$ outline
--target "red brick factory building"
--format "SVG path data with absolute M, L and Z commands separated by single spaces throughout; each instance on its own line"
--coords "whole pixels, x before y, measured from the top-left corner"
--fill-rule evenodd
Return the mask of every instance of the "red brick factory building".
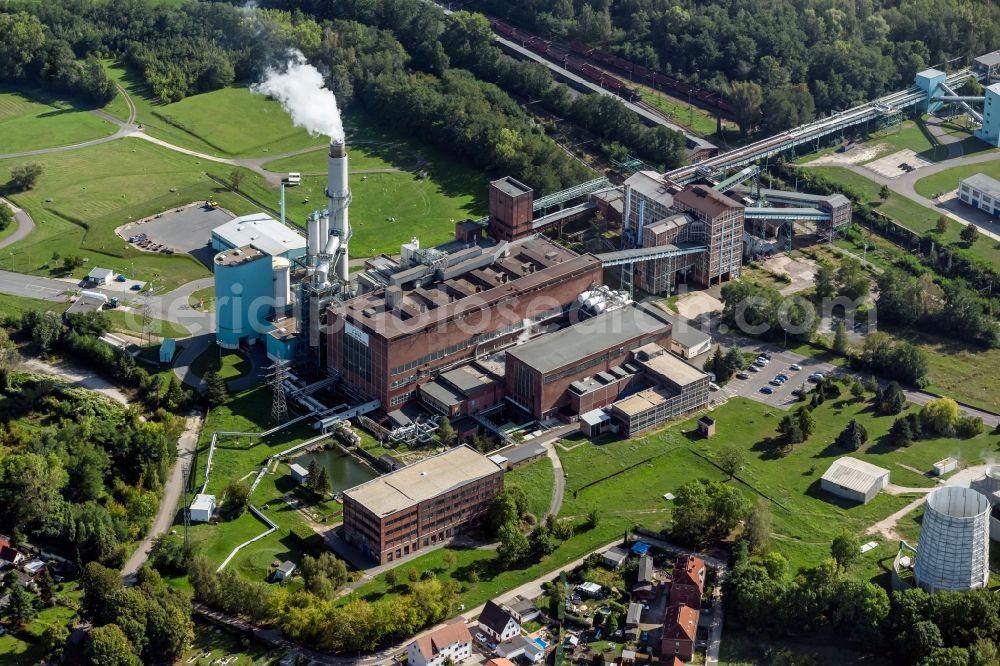
M 470 245 L 458 242 L 437 248 L 424 249 L 413 243 L 404 246 L 399 262 L 383 257 L 376 259 L 362 277 L 362 288 L 372 290 L 330 307 L 327 330 L 328 367 L 337 372 L 351 386 L 381 401 L 386 413 L 417 398 L 417 387 L 453 366 L 509 344 L 531 326 L 563 318 L 577 296 L 602 280 L 600 260 L 591 255 L 579 255 L 539 236 L 509 242 L 486 239 Z
M 466 446 L 458 446 L 343 492 L 343 532 L 345 540 L 379 564 L 384 564 L 452 537 L 485 514 L 493 498 L 502 491 L 504 470 L 484 456 Z

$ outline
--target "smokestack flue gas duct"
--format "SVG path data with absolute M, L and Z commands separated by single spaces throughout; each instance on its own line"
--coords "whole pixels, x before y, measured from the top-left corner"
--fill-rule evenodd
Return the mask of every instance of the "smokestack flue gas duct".
M 348 212 L 351 196 L 348 178 L 348 160 L 345 141 L 341 139 L 333 139 L 330 145 L 328 165 L 328 181 L 326 193 L 330 218 L 329 229 L 331 236 L 339 236 L 339 247 L 335 256 L 331 257 L 336 275 L 345 283 L 349 280 L 348 259 L 348 246 L 351 235 Z

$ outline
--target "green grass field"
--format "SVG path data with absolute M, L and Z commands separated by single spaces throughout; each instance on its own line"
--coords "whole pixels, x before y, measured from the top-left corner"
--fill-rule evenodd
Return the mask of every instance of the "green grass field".
M 106 72 L 129 93 L 137 109 L 137 121 L 151 135 L 182 147 L 220 157 L 261 157 L 269 153 L 274 155 L 311 146 L 322 147 L 328 140 L 321 137 L 310 137 L 305 130 L 293 126 L 290 118 L 277 103 L 263 96 L 254 94 L 244 87 L 233 87 L 192 96 L 171 104 L 163 104 L 149 96 L 147 87 L 121 65 L 106 62 Z
M 917 192 L 923 196 L 933 198 L 942 193 L 949 192 L 958 188 L 960 180 L 971 176 L 977 173 L 982 173 L 1000 180 L 1000 153 L 995 160 L 983 163 L 955 167 L 920 179 L 913 185 Z
M 279 499 L 287 494 L 298 491 L 298 487 L 280 464 L 276 473 L 266 472 L 251 501 L 280 526 L 278 531 L 242 550 L 228 565 L 253 580 L 262 580 L 273 559 L 300 561 L 304 554 L 321 552 L 322 540 L 306 523 L 304 518 Z M 207 492 L 221 498 L 222 491 L 231 481 L 243 478 L 250 482 L 263 464 L 270 456 L 314 436 L 315 432 L 304 422 L 264 439 L 224 438 L 216 449 Z M 213 431 L 259 432 L 269 427 L 267 420 L 270 410 L 270 393 L 265 389 L 259 388 L 236 396 L 225 405 L 215 408 L 207 417 L 199 447 L 195 484 L 201 487 L 209 442 Z M 236 546 L 265 531 L 267 526 L 246 511 L 235 520 L 221 522 L 217 525 L 193 524 L 191 530 L 191 542 L 214 563 L 220 564 Z M 185 581 L 174 581 L 183 587 Z
M 883 330 L 898 338 L 907 340 L 925 351 L 928 359 L 928 377 L 930 381 L 927 390 L 954 398 L 990 411 L 1000 411 L 1000 395 L 997 391 L 996 378 L 1000 372 L 1000 349 L 986 349 L 954 340 L 938 337 L 924 331 L 884 328 Z
M 715 117 L 709 112 L 699 107 L 682 102 L 653 89 L 641 86 L 636 86 L 640 91 L 642 100 L 671 118 L 677 123 L 686 127 L 696 133 L 707 137 L 716 134 L 717 124 Z M 725 125 L 732 125 L 728 121 Z
M 59 624 L 69 627 L 77 618 L 77 608 L 82 600 L 82 591 L 76 581 L 57 585 L 55 597 L 57 602 L 53 607 L 40 609 L 36 617 L 15 635 L 8 633 L 0 637 L 0 666 L 21 666 L 25 664 L 39 663 L 43 660 L 44 654 L 41 638 L 47 626 Z
M 204 266 L 188 255 L 176 254 L 171 256 L 138 251 L 115 234 L 114 229 L 133 219 L 137 219 L 193 201 L 215 198 L 225 207 L 241 215 L 258 210 L 256 206 L 227 191 L 218 192 L 217 184 L 205 176 L 205 166 L 197 159 L 161 148 L 139 139 L 125 139 L 83 149 L 34 158 L 44 170 L 33 190 L 10 195 L 11 199 L 30 213 L 36 224 L 36 230 L 27 238 L 6 249 L 16 271 L 44 275 L 62 275 L 62 257 L 79 255 L 89 262 L 73 272 L 73 277 L 83 277 L 95 264 L 151 282 L 160 290 L 168 290 L 184 283 L 211 274 Z M 0 182 L 6 181 L 10 170 L 19 160 L 0 161 Z
M 223 380 L 234 379 L 248 374 L 252 369 L 252 363 L 247 357 L 240 353 L 234 351 L 224 350 L 213 345 L 200 355 L 191 365 L 191 370 L 199 377 L 203 377 L 206 373 L 215 370 Z
M 540 521 L 545 517 L 549 507 L 554 485 L 553 466 L 551 461 L 546 457 L 525 466 L 512 470 L 505 474 L 504 481 L 505 487 L 517 487 L 525 491 L 528 499 L 528 511 Z
M 214 310 L 214 287 L 208 287 L 194 292 L 189 296 L 189 304 L 192 308 L 203 311 L 209 312 Z
M 935 230 L 939 212 L 923 206 L 899 194 L 893 193 L 883 203 L 879 198 L 880 185 L 843 167 L 827 166 L 816 166 L 809 169 L 823 176 L 858 193 L 871 206 L 915 232 L 920 233 Z M 981 234 L 971 249 L 974 255 L 1000 266 L 1000 247 L 995 240 L 988 238 Z M 941 239 L 947 244 L 961 243 L 959 235 L 963 225 L 953 222 Z
M 68 101 L 56 98 L 43 91 L 0 86 L 0 153 L 10 153 L 73 144 L 113 134 L 117 129 L 113 123 L 107 121 Z

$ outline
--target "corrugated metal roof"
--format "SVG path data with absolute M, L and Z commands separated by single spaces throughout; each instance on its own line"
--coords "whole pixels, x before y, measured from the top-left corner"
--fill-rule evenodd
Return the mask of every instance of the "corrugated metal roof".
M 889 470 L 874 465 L 861 460 L 845 456 L 837 459 L 823 475 L 822 479 L 847 489 L 862 493 L 867 493 L 873 485 L 877 484 L 880 478 L 889 474 Z

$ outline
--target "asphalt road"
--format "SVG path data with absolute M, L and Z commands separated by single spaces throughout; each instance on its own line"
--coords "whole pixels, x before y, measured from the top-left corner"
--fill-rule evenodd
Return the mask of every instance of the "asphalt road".
M 52 279 L 0 270 L 0 292 L 12 295 L 50 301 L 57 302 L 69 301 L 68 292 L 74 291 L 72 286 L 67 283 Z

